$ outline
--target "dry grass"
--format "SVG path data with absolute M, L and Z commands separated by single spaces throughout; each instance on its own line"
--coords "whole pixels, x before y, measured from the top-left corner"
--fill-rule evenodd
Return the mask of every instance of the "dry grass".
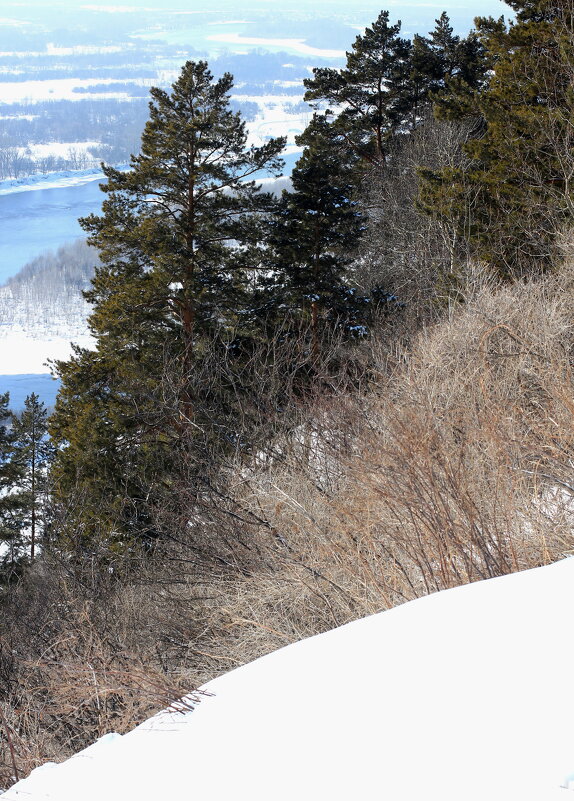
M 38 563 L 34 570 L 4 604 L 0 643 L 0 788 L 8 786 L 14 778 L 25 775 L 39 763 L 67 758 L 110 731 L 125 732 L 192 689 L 189 675 L 181 676 L 176 666 L 166 666 L 156 649 L 161 616 L 156 596 L 152 594 L 144 572 L 137 586 L 114 583 L 105 572 L 90 582 L 89 571 L 73 576 L 66 563 L 52 558 Z
M 466 303 L 452 308 L 444 320 L 411 338 L 408 345 L 370 343 L 367 358 L 376 377 L 367 391 L 317 397 L 290 438 L 274 440 L 271 457 L 260 452 L 251 464 L 231 464 L 228 484 L 209 509 L 193 508 L 180 536 L 164 543 L 153 558 L 142 559 L 128 581 L 118 581 L 100 568 L 72 576 L 65 561 L 40 565 L 5 607 L 0 652 L 0 787 L 9 783 L 16 764 L 22 774 L 43 760 L 63 758 L 109 730 L 124 731 L 190 687 L 288 643 L 437 590 L 547 563 L 573 551 L 574 496 L 574 400 L 572 368 L 574 304 L 574 268 L 566 267 L 559 273 L 530 284 L 496 287 L 477 273 L 468 280 Z M 206 561 L 210 541 L 221 544 Z
M 263 555 L 254 573 L 221 588 L 210 612 L 205 651 L 234 664 L 291 641 L 437 590 L 544 564 L 572 551 L 574 515 L 574 400 L 571 355 L 574 342 L 574 271 L 566 267 L 561 273 L 530 284 L 496 287 L 474 276 L 466 303 L 452 309 L 447 319 L 420 334 L 407 352 L 398 349 L 380 365 L 380 377 L 369 393 L 319 401 L 300 434 L 282 447 L 283 458 L 235 471 L 234 494 L 266 523 L 254 536 Z M 200 666 L 207 676 L 217 668 L 217 659 Z

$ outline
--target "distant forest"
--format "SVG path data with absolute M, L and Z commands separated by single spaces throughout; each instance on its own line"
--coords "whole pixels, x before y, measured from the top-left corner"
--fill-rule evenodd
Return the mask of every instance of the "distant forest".
M 3 326 L 21 326 L 25 331 L 44 332 L 48 336 L 57 335 L 72 338 L 86 332 L 86 319 L 89 309 L 87 302 L 82 298 L 82 292 L 88 289 L 98 260 L 97 252 L 82 241 L 61 247 L 56 253 L 48 252 L 40 255 L 29 263 L 17 274 L 0 287 L 0 316 Z
M 128 79 L 145 78 L 147 82 L 157 76 L 157 69 L 148 68 L 149 60 L 167 58 L 164 48 L 156 48 L 157 52 L 137 51 L 129 53 L 129 64 L 125 63 L 126 53 L 88 56 L 74 55 L 73 61 L 68 57 L 55 64 L 53 58 L 38 56 L 26 60 L 20 69 L 3 73 L 2 80 L 12 81 L 64 79 L 69 77 L 91 79 L 92 84 L 75 88 L 79 100 L 58 100 L 26 101 L 0 104 L 0 180 L 68 169 L 81 169 L 103 161 L 114 164 L 127 162 L 131 153 L 137 152 L 141 135 L 148 116 L 149 88 Z M 303 81 L 308 73 L 305 60 L 282 53 L 251 53 L 246 55 L 224 56 L 213 62 L 216 75 L 230 70 L 235 76 L 237 94 L 261 97 L 272 94 L 294 96 L 293 112 L 297 113 L 304 107 L 301 100 L 304 93 Z M 26 149 L 31 145 L 52 142 L 98 142 L 90 149 L 42 158 L 35 157 Z M 258 113 L 257 101 L 231 101 L 231 107 L 241 111 L 245 121 L 253 121 Z M 86 93 L 106 93 L 125 92 L 126 98 L 99 99 L 83 98 Z M 296 81 L 297 86 L 278 86 L 276 81 Z M 0 72 L 4 63 L 8 64 L 6 57 L 0 58 Z M 97 82 L 104 78 L 114 82 L 103 84 Z M 78 68 L 77 63 L 85 62 L 86 66 Z M 174 56 L 169 52 L 170 62 Z

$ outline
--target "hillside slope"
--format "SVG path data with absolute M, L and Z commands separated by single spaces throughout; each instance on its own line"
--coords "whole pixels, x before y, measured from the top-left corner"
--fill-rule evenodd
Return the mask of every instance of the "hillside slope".
M 569 774 L 574 774 L 574 698 L 571 691 L 574 644 L 569 634 L 574 597 L 574 558 L 553 565 L 437 593 L 284 648 L 210 682 L 191 713 L 161 713 L 122 737 L 110 735 L 60 766 L 42 767 L 7 791 L 2 801 L 70 801 L 183 800 L 222 801 L 226 799 L 390 799 L 394 801 L 482 799 L 568 799 Z

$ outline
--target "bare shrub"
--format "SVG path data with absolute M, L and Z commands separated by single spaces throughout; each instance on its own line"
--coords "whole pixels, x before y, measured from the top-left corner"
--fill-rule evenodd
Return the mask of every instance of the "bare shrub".
M 162 600 L 148 590 L 152 582 L 145 561 L 139 563 L 137 583 L 119 582 L 103 564 L 86 565 L 82 572 L 74 572 L 67 563 L 46 555 L 22 583 L 3 598 L 0 636 L 0 787 L 4 788 L 42 762 L 67 758 L 109 731 L 125 732 L 194 688 L 190 675 L 181 676 L 176 666 L 167 663 L 158 646 L 158 611 Z
M 390 142 L 389 163 L 384 171 L 373 169 L 364 179 L 359 200 L 368 220 L 368 235 L 363 238 L 362 257 L 357 270 L 357 279 L 363 288 L 382 287 L 406 303 L 409 315 L 424 319 L 436 317 L 436 306 L 445 302 L 456 293 L 463 279 L 461 274 L 468 262 L 468 244 L 460 232 L 458 222 L 430 215 L 417 207 L 421 169 L 464 168 L 469 163 L 460 147 L 472 134 L 477 121 L 455 122 L 435 120 L 430 112 L 422 124 L 411 133 L 396 137 Z
M 382 342 L 375 336 L 345 363 L 344 348 L 337 346 L 341 375 L 315 368 L 318 379 L 303 394 L 272 374 L 275 352 L 261 353 L 249 368 L 253 392 L 244 398 L 228 364 L 218 368 L 229 373 L 230 408 L 244 408 L 244 429 L 230 417 L 231 446 L 212 473 L 209 468 L 211 434 L 202 439 L 205 468 L 200 482 L 195 456 L 169 489 L 174 502 L 158 513 L 157 526 L 164 534 L 149 551 L 73 559 L 48 550 L 23 583 L 2 600 L 0 623 L 0 786 L 7 786 L 18 769 L 22 774 L 41 761 L 64 758 L 110 729 L 122 732 L 195 685 L 281 646 L 434 591 L 547 563 L 573 551 L 574 505 L 574 401 L 571 355 L 574 342 L 574 268 L 570 266 L 533 282 L 499 287 L 477 267 L 467 272 L 465 303 L 446 308 L 444 320 L 399 340 Z M 266 419 L 280 401 L 285 420 Z M 209 371 L 197 380 L 209 390 Z
M 437 590 L 544 564 L 572 551 L 574 517 L 572 472 L 574 407 L 571 365 L 574 271 L 567 268 L 538 282 L 499 287 L 473 274 L 466 305 L 452 308 L 448 318 L 420 333 L 409 352 L 392 352 L 387 350 L 376 383 L 369 392 L 341 393 L 316 401 L 299 429 L 275 448 L 280 458 L 236 465 L 229 493 L 262 522 L 249 535 L 259 550 L 259 562 L 249 574 L 216 587 L 214 600 L 206 607 L 202 650 L 209 655 L 196 669 L 206 675 L 297 639 Z

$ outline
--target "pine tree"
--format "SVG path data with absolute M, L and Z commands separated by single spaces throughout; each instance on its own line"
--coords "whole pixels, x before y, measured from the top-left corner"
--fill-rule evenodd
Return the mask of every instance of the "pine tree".
M 356 180 L 356 165 L 339 141 L 334 127 L 321 116 L 315 115 L 306 130 L 297 140 L 297 144 L 304 145 L 304 150 L 292 173 L 292 190 L 283 193 L 270 241 L 275 280 L 271 289 L 275 302 L 297 319 L 302 319 L 309 325 L 315 349 L 321 336 L 319 320 L 327 318 L 348 329 L 355 321 L 357 305 L 347 273 L 362 232 L 362 221 L 354 195 Z
M 357 38 L 347 56 L 347 63 L 344 69 L 323 68 L 315 69 L 313 78 L 305 80 L 306 92 L 305 99 L 323 112 L 345 142 L 349 151 L 361 157 L 367 164 L 380 168 L 387 164 L 389 153 L 388 141 L 395 135 L 412 129 L 422 121 L 429 110 L 432 95 L 453 82 L 475 87 L 484 79 L 485 69 L 482 46 L 474 33 L 462 40 L 454 34 L 448 15 L 443 11 L 429 37 L 414 35 L 412 42 L 399 36 L 401 23 L 389 25 L 389 13 L 383 10 L 373 25 Z
M 567 4 L 516 0 L 512 5 L 517 11 L 517 21 L 507 26 L 502 19 L 477 19 L 477 30 L 491 71 L 487 85 L 473 91 L 468 85 L 454 86 L 439 99 L 438 112 L 449 119 L 476 119 L 475 134 L 463 148 L 469 163 L 465 168 L 425 172 L 421 203 L 430 213 L 458 220 L 461 233 L 469 240 L 478 256 L 488 262 L 504 277 L 548 268 L 552 264 L 556 235 L 572 218 L 571 176 L 574 172 L 572 122 L 574 114 L 574 93 L 572 89 L 574 70 L 574 46 L 571 10 Z
M 16 453 L 14 433 L 9 425 L 11 418 L 11 413 L 9 409 L 9 393 L 0 395 L 0 581 L 10 580 L 18 573 L 19 567 L 26 554 L 26 544 L 24 534 L 24 514 L 20 497 L 16 492 L 23 475 L 23 467 L 15 457 Z
M 351 52 L 347 53 L 347 63 L 345 69 L 319 68 L 313 70 L 314 78 L 304 80 L 307 91 L 304 98 L 318 108 L 327 104 L 325 115 L 334 125 L 350 150 L 370 164 L 383 168 L 387 159 L 387 140 L 401 125 L 405 117 L 404 98 L 404 88 L 409 79 L 411 43 L 399 36 L 401 23 L 389 25 L 389 13 L 383 10 L 373 25 L 355 40 Z
M 94 524 L 85 520 L 95 514 L 103 537 L 155 536 L 149 510 L 158 494 L 166 489 L 178 459 L 178 450 L 192 427 L 201 428 L 201 418 L 191 380 L 204 343 L 219 332 L 241 333 L 248 315 L 250 286 L 262 259 L 258 241 L 262 220 L 272 206 L 272 198 L 259 190 L 252 178 L 262 170 L 278 172 L 284 139 L 272 140 L 260 147 L 248 147 L 244 121 L 229 108 L 230 73 L 215 81 L 205 61 L 187 62 L 170 93 L 152 88 L 149 119 L 143 134 L 140 154 L 132 157 L 128 173 L 105 166 L 103 215 L 87 217 L 81 222 L 101 256 L 92 287 L 86 296 L 94 307 L 88 323 L 96 341 L 96 351 L 78 350 L 70 361 L 57 363 L 62 383 L 50 432 L 59 446 L 55 467 L 56 492 L 65 504 L 75 494 L 87 539 L 94 536 Z
M 17 495 L 26 518 L 24 523 L 30 534 L 30 561 L 34 562 L 38 537 L 44 532 L 46 523 L 47 479 L 48 468 L 54 454 L 53 446 L 47 437 L 48 417 L 45 404 L 41 402 L 38 395 L 33 393 L 25 399 L 25 407 L 21 413 L 13 415 L 14 458 L 21 470 L 22 475 L 18 483 Z
M 433 100 L 449 86 L 466 86 L 473 89 L 478 87 L 484 82 L 486 70 L 482 44 L 474 31 L 463 39 L 454 34 L 447 12 L 443 12 L 435 22 L 435 27 L 426 37 L 417 34 L 413 37 L 410 58 L 410 69 L 409 78 L 402 90 L 403 98 L 402 105 L 406 122 L 412 130 L 430 116 Z

